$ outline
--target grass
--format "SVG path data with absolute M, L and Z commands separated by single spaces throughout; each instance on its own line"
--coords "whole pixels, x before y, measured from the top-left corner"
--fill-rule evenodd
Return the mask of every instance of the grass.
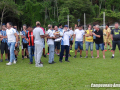
M 63 58 L 63 63 L 59 63 L 59 57 L 55 55 L 55 61 L 58 62 L 53 65 L 48 64 L 48 55 L 47 58 L 42 57 L 42 59 L 41 59 L 44 64 L 44 67 L 40 68 L 35 67 L 35 64 L 31 65 L 27 64 L 29 63 L 29 59 L 26 59 L 22 60 L 21 55 L 21 51 L 19 54 L 18 61 L 16 65 L 8 66 L 5 65 L 6 61 L 0 63 L 0 90 L 119 90 L 119 88 L 92 88 L 90 87 L 91 83 L 98 83 L 103 84 L 107 83 L 108 85 L 109 83 L 111 84 L 115 83 L 120 84 L 120 58 L 118 50 L 116 50 L 115 57 L 114 59 L 111 59 L 112 52 L 108 51 L 105 53 L 106 57 L 106 59 L 103 59 L 102 57 L 102 53 L 100 50 L 100 58 L 98 59 L 95 58 L 93 59 L 90 58 L 90 51 L 88 59 L 82 58 L 79 57 L 79 53 L 77 54 L 77 58 L 75 59 L 73 58 L 74 54 L 74 52 L 70 54 L 73 56 L 69 58 L 70 62 L 69 63 L 64 61 L 64 59 Z M 96 55 L 96 51 L 94 48 L 94 58 Z M 83 57 L 85 57 L 85 50 L 83 53 Z

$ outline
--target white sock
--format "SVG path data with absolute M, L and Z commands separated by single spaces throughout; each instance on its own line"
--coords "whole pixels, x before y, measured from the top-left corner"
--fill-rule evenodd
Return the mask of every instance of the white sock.
M 114 57 L 114 54 L 111 55 Z

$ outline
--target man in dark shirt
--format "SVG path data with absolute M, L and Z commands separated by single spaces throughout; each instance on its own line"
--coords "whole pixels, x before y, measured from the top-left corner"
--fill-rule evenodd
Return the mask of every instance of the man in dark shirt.
M 96 39 L 95 42 L 96 44 L 97 56 L 96 58 L 99 58 L 99 47 L 100 47 L 103 53 L 103 57 L 105 60 L 105 53 L 104 49 L 103 36 L 103 31 L 99 29 L 99 25 L 96 25 L 95 28 L 96 31 L 92 34 L 95 35 Z
M 115 48 L 116 50 L 116 46 L 117 44 L 120 52 L 120 29 L 119 27 L 118 29 L 119 25 L 118 23 L 115 23 L 115 28 L 113 28 L 111 32 L 112 46 L 112 51 L 113 49 L 112 53 L 112 57 L 110 58 L 114 58 Z
M 26 34 L 26 38 L 25 38 L 28 43 L 28 49 L 30 62 L 29 64 L 33 64 L 33 53 L 31 52 L 34 52 L 34 41 L 33 30 L 31 26 L 28 26 L 28 33 Z

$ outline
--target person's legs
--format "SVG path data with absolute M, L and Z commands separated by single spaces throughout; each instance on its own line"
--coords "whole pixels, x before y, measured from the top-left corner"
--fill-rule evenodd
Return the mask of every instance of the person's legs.
M 66 49 L 66 54 L 65 61 L 68 61 L 68 57 L 69 51 L 69 46 L 66 45 L 65 47 Z
M 15 60 L 14 47 L 15 49 L 15 42 L 11 42 L 9 48 L 10 46 L 10 61 L 12 64 L 13 60 Z
M 75 41 L 75 57 L 77 55 L 78 43 L 79 42 Z
M 80 49 L 80 56 L 82 56 L 83 46 L 83 42 L 79 42 L 80 46 L 79 45 Z
M 6 42 L 5 44 L 5 53 L 6 59 L 5 57 L 6 61 L 8 57 L 8 46 Z
M 29 54 L 30 63 L 33 63 L 32 52 L 32 46 L 28 46 L 28 50 Z
M 96 44 L 97 56 L 96 58 L 99 58 L 99 44 Z
M 3 42 L 1 42 L 1 63 L 3 60 L 4 49 L 5 47 L 3 46 L 5 46 Z
M 105 53 L 104 48 L 104 44 L 102 44 L 104 43 L 100 44 L 100 48 L 101 48 L 103 55 L 104 60 L 105 58 Z
M 49 59 L 48 63 L 52 63 L 52 45 L 49 45 Z
M 112 41 L 112 48 L 113 52 L 112 50 L 112 56 L 114 57 L 116 46 L 116 41 Z
M 54 45 L 51 46 L 52 52 L 51 51 L 52 54 L 52 62 L 54 62 Z
M 86 56 L 88 56 L 88 54 L 89 42 L 85 42 L 86 48 Z
M 65 48 L 64 45 L 61 45 L 61 48 L 60 57 L 59 61 L 62 61 L 63 57 L 64 49 Z
M 60 46 L 60 42 L 57 42 L 57 53 L 59 56 L 60 52 L 59 54 Z
M 37 44 L 35 44 L 35 50 L 34 55 L 36 66 L 37 64 Z
M 91 57 L 93 57 L 93 42 L 90 42 L 90 45 Z
M 107 50 L 107 42 L 105 42 L 105 50 Z

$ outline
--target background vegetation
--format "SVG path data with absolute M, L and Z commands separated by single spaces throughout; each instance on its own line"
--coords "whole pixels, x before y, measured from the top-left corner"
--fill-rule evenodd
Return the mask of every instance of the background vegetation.
M 84 19 L 84 13 L 86 13 L 86 20 L 87 24 L 90 23 L 94 24 L 97 23 L 102 24 L 103 11 L 104 12 L 106 12 L 106 22 L 108 22 L 112 24 L 113 22 L 118 21 L 119 23 L 120 17 L 120 8 L 119 3 L 120 5 L 120 0 L 0 0 L 0 15 L 1 25 L 3 22 L 5 23 L 9 21 L 13 22 L 13 23 L 18 25 L 20 28 L 20 26 L 25 23 L 34 26 L 36 21 L 40 21 L 43 27 L 47 26 L 49 24 L 58 25 L 59 23 L 66 24 L 67 22 L 67 16 L 69 13 L 70 17 L 70 25 L 75 26 L 73 25 L 77 23 L 77 19 L 80 19 L 80 21 L 83 25 Z

